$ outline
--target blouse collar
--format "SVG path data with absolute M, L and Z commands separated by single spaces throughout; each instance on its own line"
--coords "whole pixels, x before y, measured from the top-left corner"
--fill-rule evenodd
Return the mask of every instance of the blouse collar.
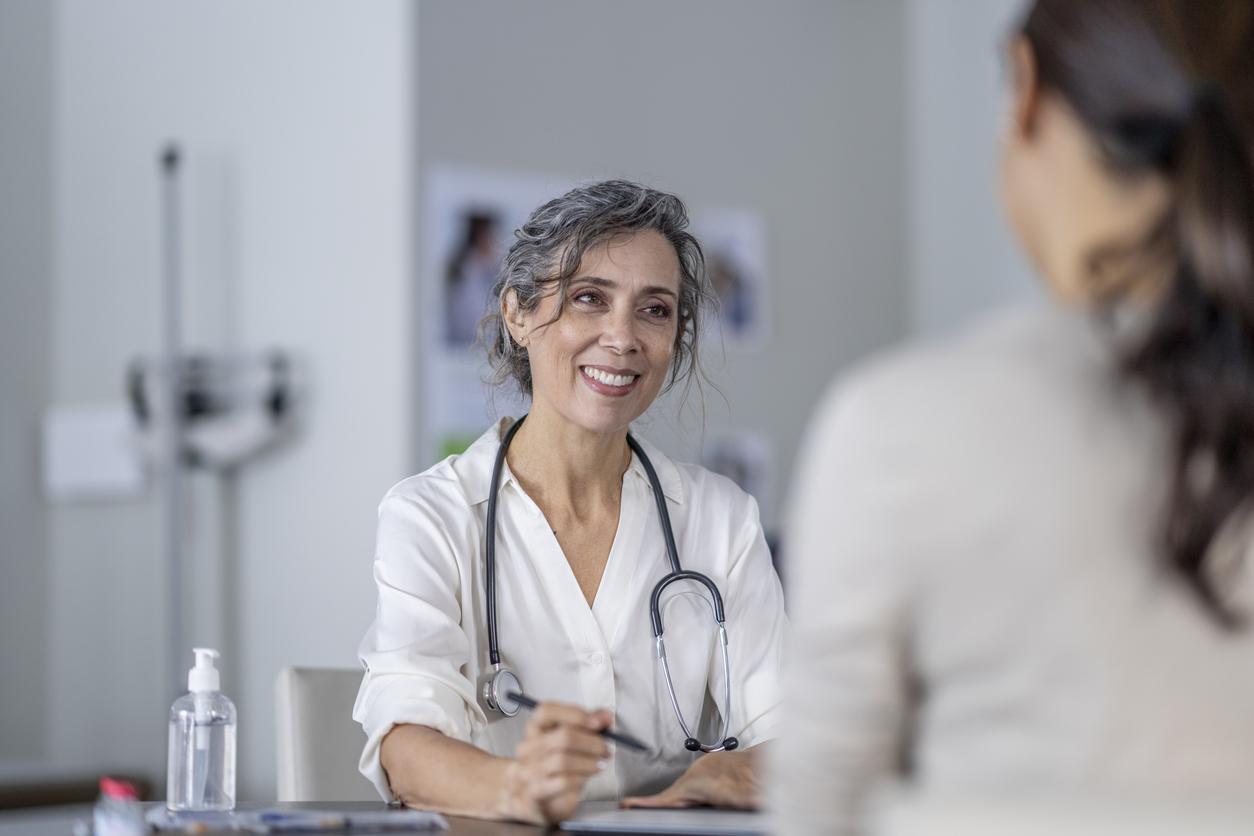
M 506 417 L 499 420 L 485 432 L 462 454 L 454 458 L 452 465 L 468 501 L 473 506 L 487 501 L 490 491 L 492 471 L 502 435 L 513 422 L 513 418 Z M 634 436 L 656 469 L 664 495 L 672 502 L 683 503 L 685 499 L 683 484 L 678 468 L 671 459 L 642 437 Z M 647 474 L 638 456 L 634 452 L 627 472 L 642 480 L 649 487 Z M 503 468 L 501 483 L 502 487 L 516 480 L 506 463 Z

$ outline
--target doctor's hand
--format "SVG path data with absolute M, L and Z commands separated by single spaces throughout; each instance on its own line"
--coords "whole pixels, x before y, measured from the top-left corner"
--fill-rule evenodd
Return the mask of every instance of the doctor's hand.
M 621 807 L 677 808 L 703 806 L 751 810 L 759 808 L 761 783 L 758 768 L 758 754 L 755 748 L 743 751 L 709 753 L 700 757 L 667 789 L 655 795 L 623 798 Z
M 613 717 L 607 710 L 587 711 L 579 707 L 556 703 L 542 703 L 530 716 L 523 739 L 506 768 L 503 804 L 507 818 L 538 824 L 558 822 L 572 815 L 579 803 L 583 788 L 588 779 L 603 769 L 610 755 L 608 743 L 596 733 L 612 725 Z

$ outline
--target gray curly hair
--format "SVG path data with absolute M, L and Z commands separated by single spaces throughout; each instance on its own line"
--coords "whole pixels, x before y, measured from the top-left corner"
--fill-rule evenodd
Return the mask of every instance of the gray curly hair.
M 521 311 L 534 312 L 542 297 L 556 288 L 558 307 L 550 323 L 563 314 L 567 289 L 587 250 L 616 237 L 651 229 L 663 235 L 675 249 L 681 270 L 678 305 L 678 324 L 669 376 L 663 391 L 671 389 L 677 381 L 690 382 L 694 374 L 699 374 L 698 339 L 702 312 L 713 305 L 714 297 L 706 278 L 704 254 L 698 241 L 688 230 L 688 214 L 679 197 L 624 180 L 609 180 L 578 187 L 534 210 L 521 228 L 515 230 L 515 240 L 506 255 L 492 291 L 489 310 L 478 325 L 492 371 L 492 383 L 499 385 L 512 379 L 526 396 L 532 395 L 532 375 L 527 351 L 513 340 L 504 322 L 503 307 L 507 292 L 514 291 Z

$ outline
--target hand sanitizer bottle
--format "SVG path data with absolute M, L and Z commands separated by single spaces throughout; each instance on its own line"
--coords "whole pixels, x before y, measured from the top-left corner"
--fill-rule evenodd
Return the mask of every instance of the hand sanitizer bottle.
M 236 711 L 234 704 L 219 691 L 221 677 L 213 662 L 220 656 L 216 650 L 197 647 L 194 651 L 195 663 L 188 676 L 189 693 L 178 698 L 171 707 L 169 719 L 167 806 L 171 811 L 229 811 L 235 807 Z

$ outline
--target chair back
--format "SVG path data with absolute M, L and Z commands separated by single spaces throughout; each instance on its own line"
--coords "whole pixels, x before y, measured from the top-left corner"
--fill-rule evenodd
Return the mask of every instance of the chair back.
M 276 682 L 277 758 L 277 793 L 279 801 L 380 801 L 379 792 L 356 768 L 366 740 L 362 728 L 352 717 L 352 710 L 362 678 L 362 671 L 290 667 L 281 671 Z

